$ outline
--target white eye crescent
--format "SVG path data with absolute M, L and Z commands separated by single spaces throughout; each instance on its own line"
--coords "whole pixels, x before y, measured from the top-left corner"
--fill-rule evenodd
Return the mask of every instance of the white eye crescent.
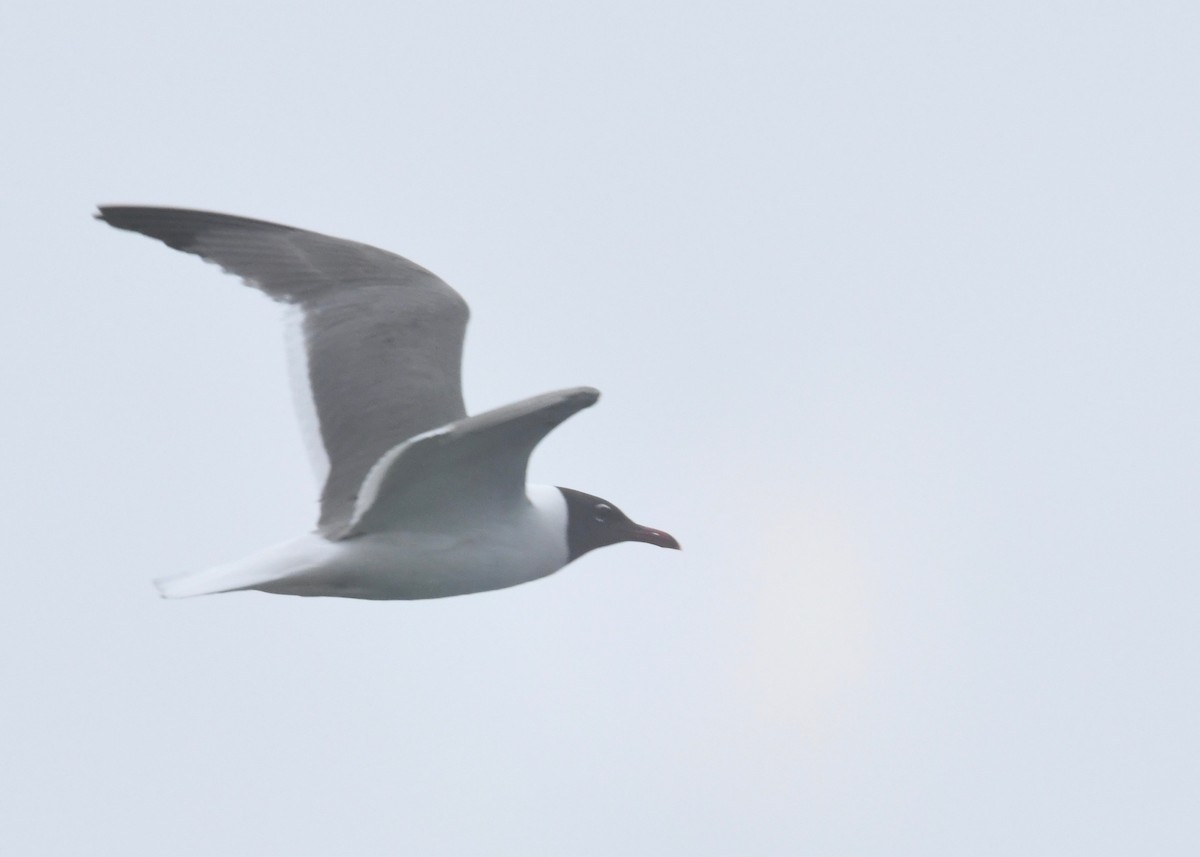
M 604 523 L 610 520 L 613 516 L 614 511 L 613 507 L 607 504 L 601 503 L 595 506 L 593 510 L 593 518 L 598 522 Z

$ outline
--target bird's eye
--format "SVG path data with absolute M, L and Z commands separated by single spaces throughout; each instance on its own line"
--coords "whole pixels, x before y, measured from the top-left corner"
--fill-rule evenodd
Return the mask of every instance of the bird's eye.
M 612 518 L 614 510 L 612 506 L 602 503 L 595 506 L 593 512 L 594 519 L 598 522 L 604 523 L 608 521 Z

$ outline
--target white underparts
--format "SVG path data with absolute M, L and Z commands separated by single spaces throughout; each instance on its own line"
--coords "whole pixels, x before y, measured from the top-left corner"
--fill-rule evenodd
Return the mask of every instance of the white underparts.
M 285 318 L 285 342 L 291 387 L 298 420 L 319 490 L 324 485 L 329 473 L 330 465 L 327 451 L 322 440 L 320 422 L 310 381 L 304 309 L 297 305 L 287 307 Z
M 562 492 L 555 486 L 527 483 L 525 492 L 547 530 L 561 539 L 561 545 L 555 545 L 561 548 L 561 564 L 565 565 L 568 561 L 569 553 L 567 538 L 568 520 L 568 506 Z
M 511 515 L 487 516 L 447 531 L 404 531 L 371 533 L 342 541 L 330 541 L 314 533 L 266 549 L 239 560 L 180 577 L 157 581 L 162 595 L 172 598 L 246 589 L 305 596 L 334 596 L 379 600 L 436 598 L 505 588 L 541 578 L 563 567 L 568 561 L 566 500 L 554 486 L 526 485 L 529 504 L 519 503 Z

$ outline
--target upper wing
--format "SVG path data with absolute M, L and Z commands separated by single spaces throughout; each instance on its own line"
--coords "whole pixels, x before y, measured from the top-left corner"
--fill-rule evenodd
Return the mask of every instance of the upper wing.
M 595 403 L 600 393 L 593 388 L 581 387 L 547 393 L 467 418 L 411 439 L 388 451 L 371 469 L 362 486 L 352 517 L 344 531 L 327 533 L 333 539 L 392 529 L 401 521 L 408 527 L 419 527 L 423 520 L 444 522 L 457 516 L 471 518 L 490 508 L 504 509 L 525 499 L 526 468 L 533 449 L 555 427 L 576 412 Z
M 217 264 L 274 299 L 301 309 L 306 385 L 317 417 L 319 434 L 329 465 L 321 499 L 320 529 L 324 532 L 343 529 L 354 511 L 357 493 L 368 472 L 384 453 L 406 439 L 466 416 L 461 391 L 461 353 L 468 312 L 466 302 L 437 276 L 406 259 L 370 246 L 276 224 L 215 213 L 155 207 L 102 206 L 97 217 L 117 228 L 138 232 Z

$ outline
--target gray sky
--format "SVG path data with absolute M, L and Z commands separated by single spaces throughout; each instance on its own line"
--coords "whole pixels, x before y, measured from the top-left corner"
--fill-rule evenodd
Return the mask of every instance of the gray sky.
M 1194 3 L 391 3 L 285 4 L 112 2 L 61 7 L 17 0 L 0 25 L 4 248 L 5 552 L 0 642 L 4 688 L 0 852 L 27 855 L 935 855 L 1191 854 L 1196 844 L 1200 465 L 1200 291 L 1200 16 Z M 289 401 L 277 307 L 210 266 L 89 220 L 98 201 L 185 205 L 271 219 L 374 243 L 436 270 L 473 304 L 464 371 L 469 408 L 485 408 L 557 387 L 592 383 L 605 398 L 551 436 L 533 460 L 532 478 L 607 495 L 637 519 L 678 535 L 681 555 L 629 544 L 595 553 L 548 580 L 498 593 L 424 603 L 362 603 L 242 594 L 163 603 L 149 580 L 234 558 L 311 526 L 315 492 Z

